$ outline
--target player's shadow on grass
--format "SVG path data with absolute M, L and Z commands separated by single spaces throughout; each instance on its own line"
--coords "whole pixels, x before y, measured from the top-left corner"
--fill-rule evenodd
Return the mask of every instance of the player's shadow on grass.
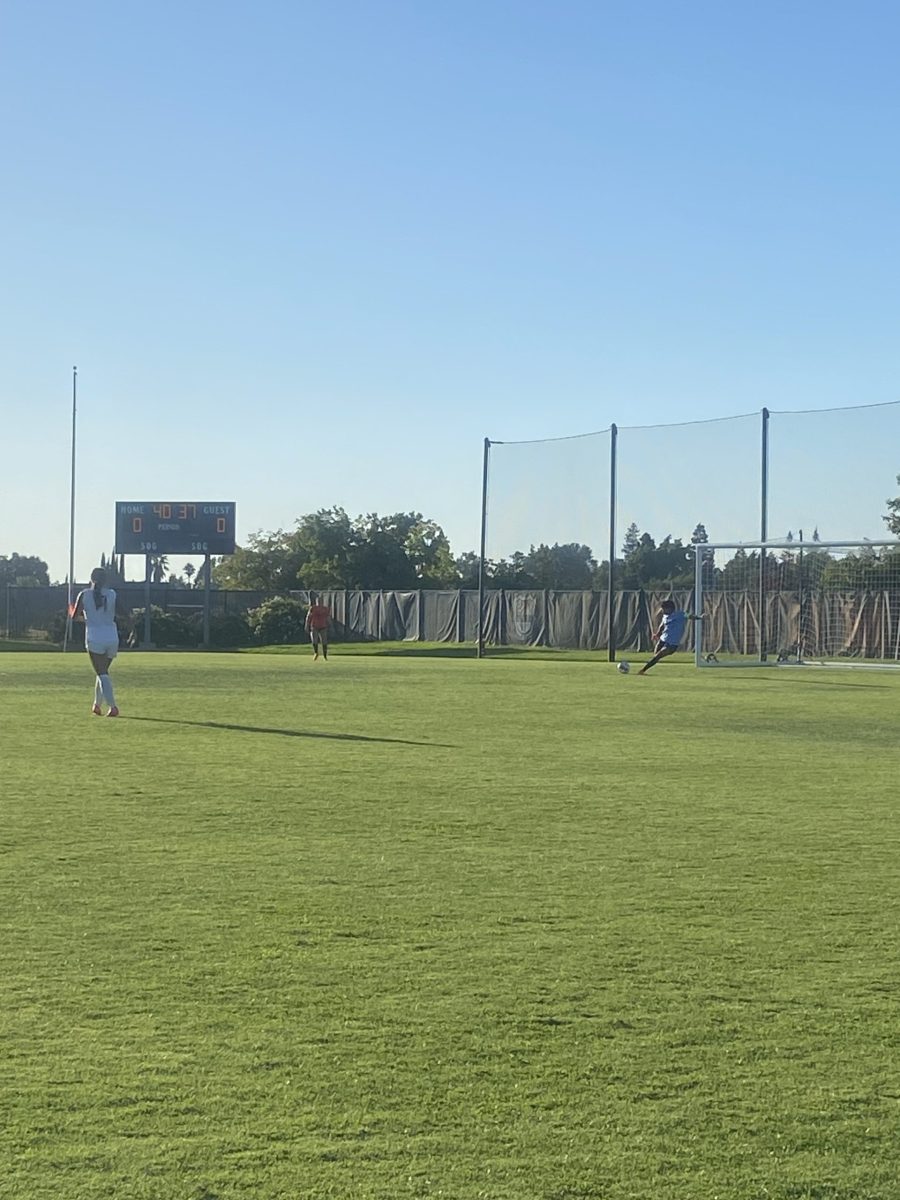
M 272 727 L 259 727 L 212 721 L 197 721 L 135 716 L 119 718 L 125 720 L 172 724 L 230 731 L 278 735 L 291 737 L 391 744 L 440 748 L 457 748 L 450 744 L 352 734 L 296 730 Z

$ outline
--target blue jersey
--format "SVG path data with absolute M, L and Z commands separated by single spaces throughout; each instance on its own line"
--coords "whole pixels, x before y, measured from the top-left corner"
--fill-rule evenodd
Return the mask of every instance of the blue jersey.
M 665 614 L 663 620 L 662 641 L 671 646 L 677 646 L 683 638 L 687 621 L 687 617 L 684 611 L 678 610 L 672 613 Z

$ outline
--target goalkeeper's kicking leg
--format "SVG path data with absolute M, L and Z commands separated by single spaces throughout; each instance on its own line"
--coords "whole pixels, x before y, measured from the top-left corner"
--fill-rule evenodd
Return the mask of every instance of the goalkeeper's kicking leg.
M 663 658 L 669 656 L 677 651 L 678 646 L 669 644 L 661 641 L 658 645 L 657 651 L 638 673 L 640 675 L 644 675 Z

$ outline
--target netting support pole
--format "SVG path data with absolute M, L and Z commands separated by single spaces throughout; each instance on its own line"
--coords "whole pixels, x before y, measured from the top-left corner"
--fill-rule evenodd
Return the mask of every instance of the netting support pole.
M 694 581 L 694 615 L 702 618 L 704 614 L 703 609 L 704 604 L 703 589 L 703 556 L 702 543 L 696 543 L 695 548 Z M 704 623 L 702 619 L 694 623 L 695 655 L 695 666 L 699 668 L 702 664 Z
M 478 614 L 477 637 L 477 655 L 479 659 L 484 657 L 485 577 L 485 567 L 487 512 L 488 480 L 490 445 L 490 440 L 487 436 L 484 440 L 483 455 L 482 494 L 480 544 L 478 579 Z
M 205 556 L 203 569 L 204 585 L 204 599 L 202 619 L 202 643 L 205 649 L 209 649 L 210 641 L 210 604 L 211 582 L 211 558 L 208 552 Z
M 761 411 L 761 459 L 760 538 L 762 544 L 768 541 L 768 497 L 769 475 L 769 410 L 764 407 Z M 766 588 L 767 552 L 764 545 L 760 553 L 759 584 L 759 645 L 760 661 L 765 662 L 767 657 L 766 646 L 767 629 L 766 606 Z
M 796 660 L 799 666 L 803 661 L 803 627 L 804 605 L 805 601 L 804 592 L 803 563 L 804 552 L 803 547 L 803 530 L 799 529 L 799 536 L 800 544 L 798 566 L 798 632 Z
M 608 660 L 613 663 L 616 658 L 616 638 L 614 620 L 615 615 L 616 555 L 616 519 L 617 497 L 617 426 L 613 423 L 610 427 L 610 488 L 609 511 L 609 569 L 608 592 Z
M 71 469 L 70 506 L 69 570 L 67 600 L 67 616 L 63 642 L 63 653 L 67 650 L 72 634 L 72 609 L 74 598 L 75 503 L 76 487 L 76 422 L 77 400 L 77 367 L 73 367 L 72 386 Z
M 152 648 L 151 633 L 151 577 L 152 571 L 150 554 L 145 554 L 145 602 L 144 625 L 144 639 L 142 649 L 148 649 Z

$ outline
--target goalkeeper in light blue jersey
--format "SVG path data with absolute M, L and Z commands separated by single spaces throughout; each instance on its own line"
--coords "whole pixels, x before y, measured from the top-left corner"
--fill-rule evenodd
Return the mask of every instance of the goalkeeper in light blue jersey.
M 656 635 L 657 651 L 637 674 L 644 675 L 663 658 L 673 654 L 679 647 L 684 635 L 688 621 L 700 620 L 697 616 L 689 615 L 676 607 L 674 601 L 667 599 L 661 603 L 662 619 Z

